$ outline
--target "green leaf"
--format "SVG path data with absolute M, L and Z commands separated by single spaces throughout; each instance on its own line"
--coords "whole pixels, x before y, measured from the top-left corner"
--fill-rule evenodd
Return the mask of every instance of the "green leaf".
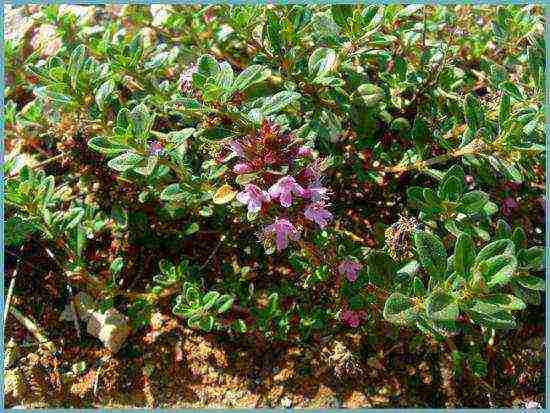
M 378 24 L 380 19 L 375 19 L 375 17 L 378 13 L 379 9 L 379 7 L 375 5 L 369 5 L 364 7 L 362 14 L 362 22 L 365 27 L 371 26 L 371 22 L 373 26 L 377 24 Z
M 537 277 L 529 275 L 523 275 L 514 278 L 515 281 L 523 287 L 531 290 L 544 291 L 545 289 L 545 281 Z
M 465 178 L 465 174 L 463 169 L 460 165 L 456 164 L 447 170 L 444 176 L 441 181 L 443 185 L 450 177 L 455 177 L 457 180 L 459 184 L 460 191 L 459 191 L 461 195 L 465 192 L 466 188 Z
M 515 99 L 521 102 L 524 98 L 520 90 L 516 84 L 510 81 L 507 81 L 502 83 L 501 84 L 500 86 L 503 91 L 505 91 L 507 95 L 509 95 Z
M 334 20 L 339 26 L 345 28 L 348 24 L 348 19 L 352 18 L 354 6 L 345 4 L 331 5 L 331 13 Z
M 75 103 L 74 99 L 70 96 L 65 95 L 61 93 L 53 91 L 47 87 L 39 87 L 34 89 L 34 94 L 39 97 L 48 100 L 59 103 L 65 105 L 70 105 Z
M 329 48 L 322 47 L 315 50 L 311 55 L 308 62 L 308 68 L 309 72 L 312 77 L 322 77 L 335 70 L 336 66 L 337 57 L 335 51 Z
M 84 208 L 80 207 L 76 207 L 72 209 L 68 212 L 68 216 L 66 218 L 68 221 L 66 228 L 69 229 L 76 227 L 80 222 L 84 216 L 85 212 Z
M 156 156 L 151 156 L 145 159 L 145 165 L 144 165 L 134 168 L 134 171 L 144 176 L 148 176 L 152 174 L 153 173 L 158 162 L 158 157 Z
M 504 125 L 510 118 L 510 96 L 507 94 L 503 94 L 501 100 L 499 110 L 499 125 L 501 129 L 502 129 Z
M 85 53 L 86 49 L 84 45 L 80 44 L 75 48 L 71 54 L 69 61 L 69 68 L 68 70 L 70 77 L 71 86 L 73 90 L 77 90 L 77 80 L 83 65 L 85 57 Z
M 493 257 L 504 254 L 510 255 L 514 254 L 515 249 L 513 242 L 507 239 L 502 239 L 493 242 L 487 245 L 480 250 L 476 257 L 475 262 L 478 263 L 486 260 Z
M 521 286 L 515 282 L 511 283 L 513 293 L 517 296 L 523 301 L 528 304 L 538 306 L 541 302 L 541 295 L 539 290 L 528 289 Z
M 197 232 L 199 229 L 200 228 L 198 223 L 195 222 L 190 224 L 186 227 L 184 234 L 185 232 L 185 235 L 191 235 Z
M 282 91 L 268 98 L 262 107 L 261 110 L 264 116 L 268 116 L 276 113 L 280 111 L 289 105 L 297 101 L 301 98 L 300 94 L 296 92 L 286 91 Z
M 124 265 L 124 260 L 122 257 L 118 257 L 114 259 L 110 266 L 110 270 L 111 274 L 119 274 L 122 269 Z
M 413 140 L 419 154 L 424 154 L 427 148 L 427 144 L 431 138 L 431 133 L 428 122 L 420 117 L 416 117 L 414 121 L 413 127 L 411 131 L 411 136 Z
M 444 278 L 447 265 L 447 254 L 443 244 L 437 237 L 430 233 L 423 231 L 416 231 L 413 235 L 413 239 L 416 251 L 420 262 L 423 268 L 427 271 L 429 275 L 435 279 L 440 280 Z
M 412 301 L 409 297 L 397 292 L 391 295 L 386 301 L 383 312 L 383 318 L 392 323 L 400 325 L 413 325 L 419 316 L 418 311 L 414 306 Z
M 442 290 L 433 291 L 427 298 L 426 303 L 426 315 L 429 320 L 433 320 L 439 322 L 435 325 L 446 328 L 452 328 L 456 319 L 459 317 L 459 308 L 457 303 L 452 295 Z
M 465 233 L 461 233 L 457 238 L 455 245 L 454 258 L 454 268 L 457 273 L 462 277 L 467 278 L 470 272 L 470 268 L 472 267 L 476 255 L 475 252 L 475 246 L 472 239 L 469 235 Z
M 437 207 L 441 204 L 441 200 L 434 190 L 430 188 L 424 188 L 422 192 L 424 198 L 427 204 L 431 207 Z
M 277 292 L 271 294 L 268 298 L 268 302 L 266 308 L 267 314 L 273 316 L 278 312 L 279 300 L 279 296 Z
M 415 276 L 413 280 L 412 287 L 412 292 L 413 296 L 418 297 L 422 297 L 426 295 L 427 291 L 421 279 L 420 278 Z
M 208 332 L 212 331 L 215 321 L 214 317 L 210 315 L 210 316 L 205 317 L 200 319 L 198 323 L 198 327 L 203 330 L 203 331 Z
M 489 201 L 489 196 L 485 192 L 479 191 L 471 191 L 463 196 L 460 200 L 460 204 L 459 208 L 465 213 L 478 213 L 482 211 L 484 207 Z
M 95 95 L 95 100 L 100 110 L 104 110 L 109 97 L 114 91 L 116 87 L 115 81 L 113 79 L 109 79 L 108 81 L 101 84 L 97 89 Z
M 480 313 L 487 314 L 494 314 L 503 311 L 517 311 L 525 309 L 526 307 L 525 303 L 520 299 L 510 294 L 494 294 L 485 297 L 476 299 L 471 309 Z
M 225 295 L 219 298 L 223 301 L 222 302 L 217 311 L 218 313 L 222 313 L 228 310 L 232 307 L 235 298 L 228 295 Z
M 202 97 L 204 102 L 215 102 L 219 100 L 223 94 L 223 90 L 218 84 L 208 83 L 204 86 L 204 87 L 202 91 L 203 93 Z
M 466 96 L 464 107 L 464 111 L 467 123 L 469 127 L 472 132 L 477 132 L 482 125 L 480 123 L 479 114 L 482 109 L 476 97 L 471 93 Z
M 458 179 L 453 176 L 449 176 L 442 184 L 438 195 L 445 200 L 453 202 L 457 201 L 460 197 L 462 192 L 462 186 Z
M 185 194 L 180 187 L 180 183 L 176 183 L 169 185 L 164 188 L 160 195 L 160 199 L 164 201 L 180 201 L 184 199 L 185 198 Z
M 513 232 L 511 240 L 512 240 L 515 246 L 518 250 L 522 248 L 526 243 L 526 236 L 525 232 L 522 227 L 517 227 Z
M 486 314 L 471 310 L 466 310 L 466 312 L 470 317 L 473 320 L 477 322 L 482 325 L 492 328 L 497 329 L 511 329 L 515 328 L 516 324 L 515 319 L 509 312 L 503 311 L 498 312 L 490 314 Z
M 95 136 L 88 141 L 88 146 L 95 151 L 97 151 L 106 155 L 117 155 L 123 152 L 127 152 L 130 148 L 129 146 L 116 142 L 115 141 L 104 136 Z
M 132 152 L 126 152 L 112 159 L 108 163 L 109 167 L 116 170 L 120 172 L 124 172 L 133 168 L 139 165 L 139 164 L 144 158 L 140 155 L 136 153 Z
M 116 225 L 122 229 L 126 228 L 128 224 L 128 212 L 121 207 L 120 205 L 115 205 L 112 209 L 112 217 Z
M 281 20 L 279 16 L 273 11 L 269 10 L 266 14 L 266 23 L 264 26 L 265 34 L 264 32 L 264 37 L 268 40 L 272 50 L 276 54 L 274 55 L 278 55 L 282 52 L 283 42 L 281 36 L 282 27 L 281 26 Z
M 210 55 L 206 54 L 201 56 L 198 60 L 198 73 L 204 76 L 205 78 L 214 77 L 218 74 L 220 68 L 215 58 Z
M 246 323 L 241 319 L 238 319 L 234 321 L 233 322 L 231 325 L 234 331 L 235 331 L 242 334 L 246 333 L 247 329 Z
M 544 260 L 544 256 L 545 252 L 543 247 L 535 246 L 525 250 L 522 250 L 520 255 L 521 257 L 521 262 L 524 263 L 524 267 L 528 269 L 541 270 L 543 266 Z
M 403 19 L 408 18 L 411 16 L 424 8 L 424 5 L 420 4 L 410 4 L 403 8 L 403 9 L 399 10 L 395 16 L 395 19 Z
M 500 239 L 506 239 L 510 238 L 511 234 L 511 229 L 509 225 L 505 220 L 499 219 L 497 223 L 495 234 L 495 238 Z
M 87 242 L 86 234 L 84 230 L 80 224 L 70 229 L 68 238 L 67 238 L 69 246 L 78 258 L 78 263 L 82 265 L 82 252 Z
M 129 120 L 135 137 L 139 139 L 145 139 L 148 135 L 153 125 L 154 119 L 154 115 L 151 115 L 146 105 L 140 102 L 129 114 Z
M 420 267 L 419 263 L 415 260 L 413 260 L 408 263 L 398 270 L 397 271 L 397 275 L 403 277 L 411 277 L 418 272 L 418 271 Z
M 505 285 L 512 277 L 517 267 L 517 261 L 515 257 L 510 255 L 500 255 L 486 260 L 478 264 L 479 271 L 480 271 L 487 282 L 487 286 L 491 287 L 499 285 Z
M 260 65 L 253 65 L 248 67 L 239 74 L 235 80 L 233 84 L 233 91 L 243 91 L 250 86 L 261 82 L 268 78 L 271 74 L 271 71 L 267 67 Z
M 203 310 L 207 310 L 213 307 L 220 296 L 220 293 L 216 291 L 210 291 L 203 297 L 202 302 L 202 306 Z
M 14 216 L 5 220 L 4 222 L 5 246 L 19 246 L 23 244 L 37 229 L 35 226 L 18 216 Z
M 423 188 L 415 186 L 410 186 L 412 187 L 407 188 L 407 194 L 408 202 L 412 205 L 410 206 L 418 207 L 424 205 Z

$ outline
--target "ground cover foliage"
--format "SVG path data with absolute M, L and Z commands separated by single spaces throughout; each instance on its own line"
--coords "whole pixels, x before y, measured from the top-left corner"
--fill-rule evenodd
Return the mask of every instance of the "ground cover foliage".
M 53 5 L 25 8 L 26 25 L 5 44 L 5 244 L 7 274 L 19 269 L 12 306 L 25 309 L 62 348 L 101 347 L 101 343 L 74 324 L 56 320 L 78 292 L 93 297 L 102 313 L 114 310 L 128 320 L 130 339 L 112 360 L 129 355 L 137 342 L 160 343 L 163 335 L 193 334 L 223 343 L 233 349 L 285 347 L 307 352 L 331 374 L 331 383 L 355 383 L 352 406 L 509 406 L 543 400 L 544 191 L 544 49 L 542 9 L 535 6 L 457 6 L 381 5 L 85 7 L 77 11 Z M 415 382 L 368 390 L 388 362 L 394 369 L 413 362 L 404 356 L 429 347 L 442 359 L 431 369 L 410 365 Z M 517 355 L 528 335 L 541 338 L 535 356 Z M 531 357 L 530 371 L 519 378 L 510 362 L 513 357 Z M 257 406 L 288 404 L 283 394 L 255 400 Z M 436 396 L 417 399 L 418 387 L 431 385 L 434 376 L 439 390 L 421 390 Z M 482 388 L 483 395 L 465 396 L 459 384 L 466 388 Z M 135 404 L 159 405 L 154 395 Z M 296 376 L 312 375 L 311 363 Z M 240 405 L 225 398 L 219 406 Z

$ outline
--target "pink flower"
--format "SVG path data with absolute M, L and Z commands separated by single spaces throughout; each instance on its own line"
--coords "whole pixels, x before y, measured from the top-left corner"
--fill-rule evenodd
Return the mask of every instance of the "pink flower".
M 163 155 L 164 151 L 162 144 L 157 141 L 154 141 L 149 144 L 149 154 L 155 156 Z
M 262 190 L 257 186 L 253 184 L 247 184 L 244 191 L 238 193 L 236 197 L 239 202 L 248 206 L 248 212 L 253 213 L 258 212 L 261 208 L 262 202 L 265 203 L 269 202 L 270 200 L 269 194 L 265 191 Z
M 341 262 L 338 268 L 341 275 L 345 275 L 350 282 L 356 281 L 358 274 L 362 269 L 362 265 L 354 260 L 349 258 L 347 258 Z
M 328 198 L 327 193 L 328 193 L 328 189 L 322 186 L 320 182 L 321 181 L 317 181 L 312 183 L 305 189 L 305 192 L 304 197 L 310 198 L 312 201 L 316 201 L 325 200 Z
M 233 141 L 229 141 L 227 145 L 232 150 L 234 154 L 240 157 L 245 158 L 244 150 L 243 150 L 242 146 L 238 141 L 232 140 Z
M 347 324 L 351 327 L 356 328 L 360 325 L 361 319 L 360 313 L 356 311 L 347 310 L 341 313 L 341 321 Z
M 518 207 L 519 209 L 519 205 L 516 200 L 512 197 L 507 197 L 504 201 L 502 207 L 502 214 L 506 216 L 510 216 Z
M 268 165 L 270 165 L 276 163 L 277 159 L 274 153 L 270 151 L 264 156 L 264 163 Z
M 541 404 L 535 401 L 531 401 L 533 400 L 524 402 L 524 408 L 529 409 L 541 409 Z
M 274 223 L 270 225 L 265 228 L 264 232 L 268 234 L 271 233 L 275 233 L 276 237 L 276 246 L 278 251 L 282 251 L 284 249 L 288 246 L 288 238 L 297 241 L 300 237 L 300 235 L 291 222 L 286 219 L 282 218 L 276 218 Z
M 204 22 L 208 24 L 215 20 L 215 14 L 213 10 L 211 9 L 210 8 L 203 16 L 203 18 Z
M 315 202 L 307 206 L 304 214 L 306 218 L 317 223 L 320 228 L 324 228 L 327 224 L 333 217 L 329 211 L 325 209 L 325 204 L 321 201 Z
M 313 163 L 308 166 L 304 171 L 304 176 L 312 181 L 319 181 L 322 175 L 323 169 L 324 169 L 322 165 L 322 160 L 318 159 L 316 159 Z
M 293 177 L 289 176 L 286 176 L 282 178 L 269 189 L 269 194 L 274 198 L 279 198 L 280 203 L 283 207 L 287 208 L 292 205 L 292 196 L 293 192 L 295 195 L 304 196 L 305 192 L 304 188 L 297 183 Z
M 183 92 L 187 92 L 191 90 L 192 86 L 192 82 L 193 74 L 197 72 L 198 68 L 195 64 L 191 64 L 180 76 L 179 80 L 180 86 L 180 90 Z
M 238 174 L 244 174 L 252 171 L 252 168 L 246 163 L 238 163 L 233 167 L 233 171 Z
M 309 147 L 303 146 L 298 149 L 298 156 L 303 157 L 308 157 L 312 156 L 312 151 Z

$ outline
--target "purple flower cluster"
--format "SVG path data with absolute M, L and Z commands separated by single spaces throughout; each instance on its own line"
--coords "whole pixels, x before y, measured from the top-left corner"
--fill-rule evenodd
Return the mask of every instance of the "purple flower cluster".
M 362 265 L 353 259 L 348 257 L 339 264 L 338 270 L 341 275 L 345 275 L 347 279 L 351 282 L 357 281 L 358 275 L 362 268 Z
M 164 154 L 164 148 L 160 142 L 156 141 L 153 141 L 149 143 L 149 154 L 153 156 L 159 156 L 163 154 Z
M 356 328 L 360 326 L 362 320 L 366 319 L 368 317 L 367 316 L 366 312 L 362 311 L 345 310 L 341 314 L 340 318 L 343 323 L 353 328 Z
M 289 240 L 298 241 L 301 236 L 301 231 L 308 222 L 312 222 L 321 229 L 326 227 L 334 217 L 328 209 L 329 205 L 328 200 L 329 190 L 322 185 L 322 164 L 310 147 L 296 145 L 291 134 L 282 132 L 276 124 L 264 121 L 259 131 L 238 140 L 228 141 L 226 155 L 220 158 L 224 162 L 237 158 L 231 170 L 237 175 L 251 174 L 242 191 L 237 194 L 236 199 L 245 206 L 250 214 L 260 213 L 261 221 L 267 224 L 259 233 L 259 239 L 267 245 L 274 241 L 277 251 L 282 251 L 288 246 Z
M 241 203 L 247 206 L 248 212 L 253 213 L 259 212 L 264 204 L 268 204 L 272 201 L 277 200 L 281 207 L 288 209 L 292 207 L 295 197 L 300 197 L 311 202 L 306 205 L 303 215 L 306 219 L 316 223 L 321 228 L 325 228 L 333 217 L 331 213 L 326 209 L 325 199 L 327 190 L 322 188 L 325 197 L 316 196 L 317 192 L 312 192 L 305 189 L 291 176 L 284 176 L 271 186 L 266 192 L 256 185 L 252 184 L 245 185 L 245 189 L 241 192 L 237 194 L 237 200 Z M 277 250 L 281 251 L 287 247 L 289 238 L 296 241 L 300 238 L 300 234 L 294 225 L 286 218 L 276 216 L 273 223 L 264 228 L 263 233 L 263 239 L 269 239 L 269 235 L 274 234 Z
M 266 203 L 270 202 L 270 197 L 268 193 L 262 190 L 257 186 L 253 184 L 247 184 L 244 191 L 238 193 L 236 197 L 238 201 L 247 206 L 248 212 L 252 213 L 259 212 L 261 209 L 262 203 Z

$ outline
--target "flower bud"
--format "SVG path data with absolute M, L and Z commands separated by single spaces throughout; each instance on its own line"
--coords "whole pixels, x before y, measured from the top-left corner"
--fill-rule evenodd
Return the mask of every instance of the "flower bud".
M 233 168 L 233 171 L 238 174 L 243 174 L 248 173 L 252 171 L 252 169 L 248 164 L 244 163 L 238 163 L 240 164 L 236 164 Z

